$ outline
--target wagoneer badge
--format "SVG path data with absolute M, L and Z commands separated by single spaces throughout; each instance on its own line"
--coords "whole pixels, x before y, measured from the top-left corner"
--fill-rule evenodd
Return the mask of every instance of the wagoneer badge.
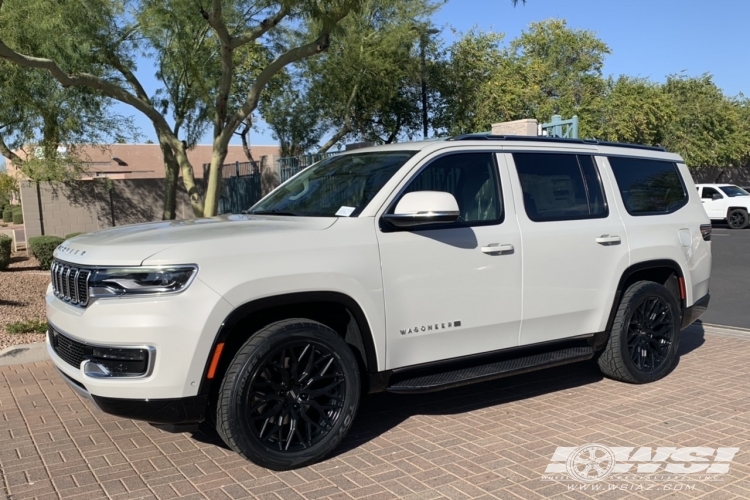
M 461 327 L 461 320 L 457 321 L 425 325 L 406 329 L 400 329 L 401 335 L 405 335 L 414 333 L 430 331 L 448 329 L 454 328 Z

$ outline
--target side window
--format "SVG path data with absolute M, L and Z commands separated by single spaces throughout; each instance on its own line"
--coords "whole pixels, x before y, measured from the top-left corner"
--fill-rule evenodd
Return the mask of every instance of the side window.
M 503 207 L 501 193 L 499 187 L 498 172 L 493 153 L 458 153 L 444 156 L 433 161 L 417 175 L 405 189 L 404 193 L 419 191 L 442 191 L 451 193 L 457 201 L 461 216 L 460 222 L 471 223 L 500 223 L 503 217 Z
M 635 216 L 664 214 L 676 211 L 687 203 L 688 197 L 676 165 L 670 162 L 637 158 L 609 157 L 609 161 L 628 213 Z
M 715 189 L 710 187 L 704 187 L 702 193 L 701 198 L 704 199 L 713 199 L 714 194 L 719 194 L 721 197 L 721 195 L 718 190 Z
M 524 206 L 528 217 L 533 221 L 538 222 L 598 218 L 607 217 L 608 211 L 599 175 L 593 157 L 587 155 L 532 153 L 514 153 L 513 157 L 522 187 Z

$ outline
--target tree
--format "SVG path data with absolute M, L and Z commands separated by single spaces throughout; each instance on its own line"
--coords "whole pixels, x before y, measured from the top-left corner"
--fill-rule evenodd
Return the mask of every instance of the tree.
M 288 87 L 261 106 L 261 113 L 271 129 L 273 137 L 280 142 L 280 153 L 282 157 L 297 156 L 308 152 L 317 146 L 325 130 L 322 124 L 319 110 L 314 104 L 307 92 L 300 88 L 296 88 L 290 83 Z
M 64 86 L 85 87 L 132 106 L 152 121 L 163 151 L 171 150 L 178 164 L 196 216 L 217 214 L 222 167 L 230 139 L 257 107 L 262 94 L 270 80 L 288 65 L 323 52 L 328 48 L 332 31 L 349 12 L 358 6 L 360 0 L 285 0 L 253 3 L 240 1 L 202 0 L 192 3 L 175 0 L 145 0 L 128 5 L 112 0 L 92 0 L 85 3 L 67 2 L 63 5 L 36 0 L 23 0 L 37 10 L 29 13 L 24 23 L 16 16 L 21 7 L 21 0 L 0 0 L 0 58 L 23 67 L 46 70 Z M 211 29 L 203 40 L 212 48 L 220 69 L 217 77 L 211 71 L 201 72 L 200 60 L 189 68 L 206 78 L 208 91 L 213 98 L 209 104 L 214 141 L 205 200 L 201 196 L 196 187 L 193 168 L 187 157 L 187 144 L 174 134 L 163 111 L 137 78 L 134 58 L 138 44 L 146 43 L 138 19 L 138 13 L 154 5 L 159 5 L 178 16 L 188 16 L 192 19 L 202 18 Z M 48 17 L 60 25 L 55 35 L 64 34 L 67 43 L 91 55 L 87 69 L 71 68 L 55 49 L 54 44 L 29 54 L 26 46 L 14 43 L 5 36 L 6 29 L 18 30 L 38 18 L 41 30 L 49 26 Z M 236 111 L 230 108 L 230 95 L 235 77 L 235 53 L 247 45 L 259 43 L 267 38 L 274 59 L 262 68 Z M 314 20 L 319 28 L 312 38 L 296 46 L 275 45 L 273 34 L 279 32 L 281 23 L 293 24 L 301 20 Z M 154 53 L 154 58 L 159 58 L 158 46 L 148 46 Z M 201 40 L 200 33 L 192 32 L 196 40 Z M 56 38 L 49 31 L 46 38 Z M 196 27 L 199 23 L 184 23 Z

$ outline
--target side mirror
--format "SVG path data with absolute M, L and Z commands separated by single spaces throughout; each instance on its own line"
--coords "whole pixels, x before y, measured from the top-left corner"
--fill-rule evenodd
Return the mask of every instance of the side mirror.
M 396 227 L 410 227 L 429 224 L 444 223 L 453 223 L 458 220 L 460 213 L 457 202 L 451 193 L 437 191 L 419 191 L 405 194 L 398 203 L 393 214 L 387 214 L 383 216 L 384 220 Z
M 712 197 L 712 200 L 719 200 L 723 199 L 723 197 L 722 195 L 718 193 L 714 193 Z

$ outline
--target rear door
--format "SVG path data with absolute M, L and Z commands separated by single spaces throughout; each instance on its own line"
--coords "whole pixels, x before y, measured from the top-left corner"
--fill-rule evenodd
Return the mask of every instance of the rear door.
M 523 308 L 520 344 L 525 345 L 599 332 L 605 329 L 618 281 L 629 262 L 627 234 L 618 212 L 609 202 L 613 197 L 612 185 L 592 154 L 549 152 L 520 152 L 506 154 L 523 243 Z

